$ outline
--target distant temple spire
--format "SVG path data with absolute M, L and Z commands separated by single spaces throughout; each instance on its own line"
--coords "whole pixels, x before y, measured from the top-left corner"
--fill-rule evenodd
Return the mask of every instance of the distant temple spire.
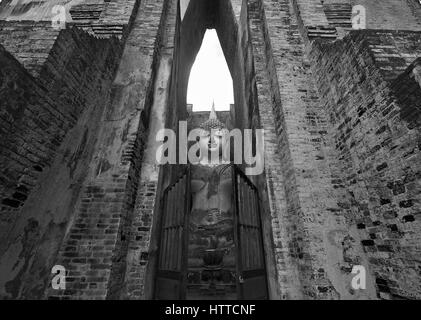
M 209 117 L 209 119 L 203 123 L 202 123 L 200 127 L 205 130 L 210 132 L 213 129 L 223 129 L 227 127 L 219 120 L 215 110 L 215 102 L 213 101 L 210 114 Z
M 209 120 L 214 119 L 218 119 L 215 109 L 215 103 L 213 99 L 210 115 L 209 118 Z

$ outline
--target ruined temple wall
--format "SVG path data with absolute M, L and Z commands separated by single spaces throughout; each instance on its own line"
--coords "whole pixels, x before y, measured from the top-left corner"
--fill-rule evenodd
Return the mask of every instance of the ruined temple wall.
M 417 1 L 411 0 L 412 4 L 407 0 L 352 0 L 351 5 L 363 5 L 366 9 L 367 29 L 403 30 L 421 30 L 421 22 L 418 15 L 421 10 L 421 5 Z M 418 5 L 418 8 L 414 7 Z
M 419 17 L 421 13 L 421 6 L 418 0 L 325 0 L 322 2 L 326 5 L 333 4 L 349 4 L 352 6 L 362 5 L 366 9 L 367 29 L 405 30 L 420 30 L 421 24 Z
M 99 24 L 110 24 L 114 25 L 119 24 L 124 25 L 128 25 L 129 23 L 135 8 L 138 4 L 139 1 L 135 0 L 112 0 L 107 2 L 107 5 L 105 9 L 101 14 L 99 20 Z
M 261 85 L 264 75 L 256 72 L 258 68 L 263 68 L 263 61 L 256 57 L 256 49 L 260 54 L 265 50 L 262 46 L 263 36 L 255 27 L 256 20 L 260 17 L 262 7 L 252 2 L 242 1 L 240 15 L 236 17 L 238 25 L 237 46 L 237 52 L 235 58 L 236 68 L 236 72 L 233 76 L 234 86 L 234 92 L 236 95 L 234 112 L 235 122 L 235 127 L 242 129 L 249 128 L 254 130 L 259 129 L 265 129 L 265 161 L 270 161 L 267 159 L 273 159 L 273 150 L 266 139 L 271 133 L 274 137 L 274 132 L 269 132 L 268 122 L 262 121 L 261 115 L 265 114 L 266 119 L 273 118 L 272 114 L 260 108 L 261 99 L 270 99 L 269 88 L 265 87 L 263 93 Z M 274 237 L 279 231 L 278 221 L 274 214 L 275 208 L 270 203 L 268 194 L 272 192 L 271 187 L 266 185 L 267 180 L 266 172 L 257 176 L 248 176 L 259 189 L 259 194 L 261 198 L 261 218 L 268 286 L 270 299 L 279 299 L 282 295 L 278 270 L 276 265 L 280 255 L 275 249 Z M 238 8 L 234 7 L 241 4 L 238 2 L 233 5 L 234 12 L 238 12 Z M 256 38 L 260 39 L 259 48 L 256 47 Z M 240 166 L 243 171 L 246 166 Z M 261 64 L 256 64 L 258 60 Z
M 348 217 L 347 208 L 341 200 L 345 195 L 337 188 L 335 180 L 342 170 L 335 169 L 335 157 L 327 133 L 329 115 L 323 108 L 323 101 L 319 101 L 315 85 L 319 79 L 313 80 L 308 66 L 317 64 L 314 60 L 310 62 L 300 43 L 310 45 L 312 39 L 318 38 L 334 40 L 336 36 L 330 34 L 329 27 L 325 22 L 320 7 L 313 2 L 311 5 L 304 1 L 290 1 L 296 15 L 298 28 L 303 38 L 296 37 L 292 32 L 283 37 L 279 23 L 279 12 L 286 12 L 287 3 L 272 3 L 264 1 L 269 37 L 277 70 L 280 95 L 279 103 L 282 107 L 284 118 L 277 119 L 277 126 L 283 125 L 287 135 L 285 147 L 280 146 L 284 154 L 292 156 L 289 163 L 282 171 L 288 182 L 286 188 L 286 203 L 289 210 L 288 215 L 293 216 L 300 215 L 299 219 L 289 221 L 285 223 L 298 231 L 292 238 L 285 241 L 296 248 L 291 251 L 292 262 L 298 266 L 302 291 L 305 296 L 321 298 L 375 298 L 374 277 L 369 278 L 369 290 L 361 295 L 350 288 L 350 273 L 352 266 L 358 263 L 368 266 L 370 256 L 363 251 L 360 243 L 362 239 L 356 227 Z M 383 63 L 382 71 L 390 80 L 405 69 L 417 54 L 418 41 L 414 39 L 414 35 L 401 33 L 390 37 L 390 32 L 384 31 L 379 40 L 371 42 L 377 64 Z M 396 24 L 392 4 L 381 9 L 384 20 L 376 24 L 374 20 L 368 20 L 377 28 L 397 28 L 417 30 L 417 23 L 410 17 L 406 23 Z M 284 53 L 290 48 L 295 48 L 293 58 L 287 66 L 283 61 L 290 56 Z M 284 19 L 284 23 L 291 26 L 291 20 Z M 277 58 L 282 51 L 282 60 Z M 288 85 L 294 82 L 294 89 Z M 287 172 L 293 172 L 288 178 Z M 337 81 L 333 77 L 330 82 Z M 275 19 L 271 20 L 272 12 Z
M 419 17 L 421 13 L 421 6 L 417 1 L 409 0 L 328 0 L 324 1 L 320 0 L 291 0 L 298 15 L 298 20 L 301 32 L 306 42 L 318 37 L 332 40 L 336 38 L 338 33 L 342 34 L 344 30 L 336 30 L 335 26 L 330 25 L 328 17 L 329 13 L 328 5 L 337 4 L 348 4 L 352 6 L 362 5 L 365 9 L 366 14 L 365 19 L 367 29 L 402 30 L 421 30 L 421 23 Z M 347 18 L 351 20 L 351 12 L 347 12 L 349 17 Z M 344 15 L 344 11 L 340 14 Z
M 157 72 L 159 47 L 161 40 L 161 19 L 164 9 L 164 1 L 142 1 L 138 11 L 134 13 L 135 17 L 127 39 L 120 65 L 112 87 L 111 100 L 103 118 L 104 124 L 98 137 L 98 141 L 89 173 L 83 187 L 82 195 L 76 208 L 76 218 L 67 235 L 60 252 L 57 262 L 68 268 L 71 281 L 66 291 L 57 292 L 49 291 L 50 297 L 80 299 L 86 298 L 93 299 L 118 298 L 124 291 L 128 246 L 131 239 L 131 222 L 135 220 L 133 212 L 139 187 L 139 182 L 146 131 L 149 121 Z
M 8 131 L 2 133 L 2 139 L 7 145 L 2 146 L 2 153 L 9 158 L 2 160 L 2 165 L 13 179 L 8 181 L 3 195 L 2 216 L 6 221 L 2 242 L 0 266 L 1 270 L 1 296 L 12 298 L 39 298 L 43 296 L 53 261 L 66 229 L 68 223 L 72 218 L 73 208 L 90 159 L 90 153 L 96 137 L 97 119 L 103 109 L 119 54 L 120 46 L 116 40 L 97 40 L 77 30 L 65 30 L 59 35 L 46 60 L 41 69 L 39 78 L 35 79 L 28 75 L 22 81 L 27 84 L 19 84 L 19 78 L 14 80 L 14 91 L 5 94 L 1 101 L 11 105 L 12 114 L 4 118 L 9 121 L 8 117 L 15 117 L 13 123 L 4 123 L 4 128 L 9 127 Z M 10 197 L 20 201 L 17 205 L 10 201 Z M 19 101 L 12 98 L 15 94 L 19 94 Z M 7 69 L 2 65 L 2 71 Z
M 296 12 L 289 1 L 278 2 L 263 1 L 264 18 L 260 17 L 263 37 L 256 34 L 255 51 L 256 74 L 262 125 L 268 132 L 264 143 L 271 145 L 270 131 L 276 130 L 273 148 L 268 154 L 266 172 L 274 225 L 274 237 L 280 288 L 283 298 L 352 299 L 375 298 L 374 285 L 372 281 L 368 286 L 369 290 L 363 293 L 357 293 L 350 290 L 351 284 L 350 265 L 356 261 L 367 261 L 360 245 L 356 228 L 350 229 L 335 196 L 332 174 L 323 143 L 323 137 L 327 131 L 327 120 L 319 101 L 305 52 L 304 39 L 300 37 Z M 264 38 L 266 56 L 261 55 L 261 42 Z M 269 101 L 262 99 L 269 88 Z
M 50 141 L 55 134 L 62 134 L 61 126 L 66 119 L 55 110 L 53 101 L 46 97 L 46 92 L 36 84 L 35 80 L 10 53 L 0 46 L 1 52 L 1 119 L 1 188 L 1 235 L 2 239 L 7 236 L 7 232 L 16 218 L 30 191 L 34 186 L 42 168 L 40 164 L 47 163 L 52 152 L 57 146 L 57 141 Z M 45 138 L 50 134 L 49 140 Z
M 392 82 L 401 74 L 406 70 L 413 61 L 421 55 L 421 45 L 420 32 L 414 32 L 394 30 L 385 31 L 381 30 L 377 30 L 375 31 L 368 31 L 364 33 L 365 38 L 375 62 L 385 80 Z
M 69 129 L 74 126 L 81 112 L 96 100 L 94 86 L 101 80 L 102 68 L 110 62 L 103 59 L 108 53 L 113 44 L 102 41 L 91 42 L 91 46 L 87 45 L 87 35 L 75 30 L 67 30 L 62 32 L 55 43 L 51 48 L 43 46 L 42 50 L 49 56 L 40 67 L 40 61 L 37 62 L 37 67 L 42 74 L 37 79 L 36 83 L 44 93 L 44 97 L 38 102 L 31 102 L 35 105 L 33 111 L 26 110 L 23 103 L 13 107 L 18 118 L 13 121 L 12 127 L 19 131 L 19 135 L 13 136 L 12 131 L 6 132 L 2 136 L 11 143 L 4 145 L 3 151 L 8 150 L 14 154 L 31 160 L 32 165 L 26 165 L 24 173 L 19 167 L 19 163 L 3 161 L 3 165 L 11 174 L 17 176 L 12 180 L 8 180 L 7 185 L 15 185 L 7 191 L 11 194 L 19 181 L 28 180 L 32 188 L 36 182 L 36 178 L 44 169 L 50 165 L 56 154 L 57 150 Z M 18 57 L 23 54 L 27 54 L 31 46 L 33 33 L 28 33 L 26 45 L 13 47 L 13 54 Z M 27 96 L 31 95 L 33 88 L 24 88 Z M 7 96 L 2 100 L 7 103 Z M 28 71 L 35 71 L 30 67 Z M 110 51 L 119 49 L 115 47 Z M 105 67 L 104 73 L 108 72 Z M 26 100 L 25 96 L 20 99 Z M 21 173 L 17 175 L 16 170 Z M 4 195 L 3 200 L 8 196 Z M 48 36 L 46 42 L 50 40 Z M 16 102 L 11 100 L 11 104 Z
M 63 1 L 55 1 L 31 3 L 27 1 L 20 1 L 13 7 L 6 1 L 2 1 L 0 9 L 2 20 L 0 24 L 0 43 L 36 78 L 41 90 L 45 90 L 38 103 L 43 108 L 31 113 L 29 108 L 25 111 L 24 118 L 11 123 L 4 123 L 4 128 L 9 127 L 10 131 L 2 135 L 5 139 L 3 152 L 10 161 L 4 160 L 2 164 L 6 171 L 2 190 L 2 217 L 5 221 L 4 228 L 9 228 L 33 187 L 37 186 L 37 180 L 41 173 L 48 170 L 68 130 L 74 126 L 83 112 L 90 109 L 104 97 L 98 98 L 98 93 L 104 90 L 116 64 L 120 48 L 115 39 L 108 41 L 95 39 L 81 31 L 70 28 L 61 31 L 52 27 L 51 17 L 52 7 L 57 4 L 63 5 Z M 117 24 L 129 25 L 131 16 L 128 12 L 139 2 L 131 1 L 124 4 L 124 11 L 118 10 L 112 14 L 112 8 L 104 14 L 111 21 L 118 18 Z M 28 100 L 32 89 L 24 88 L 26 96 L 19 100 Z M 67 9 L 81 1 L 66 2 Z M 15 111 L 21 115 L 20 109 L 24 108 L 24 102 L 20 102 L 19 110 Z M 21 182 L 27 186 L 19 186 Z M 10 117 L 5 115 L 8 122 Z M 45 108 L 49 112 L 42 112 Z M 10 135 L 13 131 L 15 136 Z
M 17 21 L 13 21 L 13 22 L 0 20 L 0 42 L 6 50 L 14 56 L 34 77 L 37 77 L 43 65 L 46 61 L 53 46 L 60 32 L 60 30 L 52 28 L 51 22 Z
M 115 36 L 120 37 L 124 39 L 127 35 L 127 33 L 131 28 L 135 15 L 139 7 L 141 0 L 112 0 L 105 3 L 105 8 L 102 12 L 98 20 L 93 22 L 91 26 L 93 33 L 101 37 L 106 37 Z
M 55 100 L 57 110 L 72 120 L 69 125 L 73 126 L 78 119 L 80 115 L 85 109 L 89 109 L 91 105 L 96 103 L 97 98 L 96 94 L 101 87 L 103 80 L 112 76 L 120 54 L 121 46 L 118 40 L 114 38 L 107 40 L 98 39 L 91 36 L 77 28 L 70 28 L 62 31 L 57 39 L 40 71 L 38 78 L 39 84 L 48 91 L 48 95 Z
M 169 172 L 165 171 L 163 167 L 157 163 L 157 149 L 158 145 L 156 139 L 158 131 L 165 128 L 172 128 L 177 131 L 178 120 L 182 120 L 183 115 L 180 111 L 181 106 L 176 105 L 177 90 L 178 84 L 176 80 L 177 66 L 175 62 L 180 58 L 178 50 L 181 41 L 178 33 L 180 26 L 180 19 L 178 2 L 173 0 L 167 2 L 162 8 L 162 12 L 159 29 L 159 41 L 156 56 L 155 75 L 152 85 L 151 98 L 149 102 L 148 133 L 145 139 L 144 151 L 141 161 L 141 169 L 138 177 L 139 181 L 134 208 L 130 224 L 126 225 L 125 230 L 128 237 L 128 249 L 125 254 L 124 287 L 119 297 L 123 299 L 153 299 L 156 272 L 157 255 L 160 244 L 161 207 L 164 191 L 171 179 L 171 175 L 180 176 L 180 166 L 176 166 Z
M 53 10 L 55 6 L 60 6 L 64 7 L 66 16 L 66 22 L 73 22 L 78 23 L 82 19 L 85 24 L 89 20 L 98 20 L 98 24 L 106 25 L 123 26 L 128 25 L 134 8 L 137 4 L 139 0 L 111 0 L 107 1 L 101 0 L 40 0 L 36 1 L 30 0 L 20 0 L 12 2 L 12 0 L 3 0 L 0 4 L 0 20 L 9 21 L 30 21 L 37 22 L 44 21 L 51 24 L 53 17 L 57 15 L 58 11 Z M 89 6 L 95 6 L 96 10 L 102 10 L 98 16 L 89 15 Z M 79 11 L 74 21 L 72 18 L 72 10 L 76 7 Z
M 288 172 L 285 168 L 289 162 L 289 154 L 284 133 L 280 128 L 279 122 L 283 119 L 283 114 L 274 106 L 279 103 L 279 93 L 277 80 L 274 74 L 274 63 L 272 52 L 271 43 L 268 39 L 268 34 L 262 3 L 258 1 L 251 1 L 247 5 L 250 40 L 252 44 L 254 69 L 257 92 L 257 101 L 260 125 L 265 131 L 265 181 L 259 184 L 267 184 L 268 206 L 267 210 L 271 219 L 270 223 L 272 228 L 276 270 L 277 285 L 276 292 L 281 299 L 300 299 L 303 295 L 297 265 L 290 253 L 289 246 L 293 237 L 292 231 L 294 226 L 286 212 L 289 210 L 287 200 Z M 283 17 L 279 16 L 280 20 L 285 21 Z M 282 152 L 283 148 L 288 152 Z M 293 182 L 288 185 L 293 186 Z
M 370 277 L 375 277 L 379 298 L 419 298 L 419 235 L 420 221 L 417 213 L 420 208 L 420 189 L 418 181 L 420 173 L 419 130 L 419 113 L 415 104 L 420 94 L 420 89 L 408 71 L 394 82 L 389 83 L 391 73 L 401 67 L 402 59 L 380 58 L 378 49 L 405 55 L 411 47 L 413 54 L 420 54 L 420 34 L 411 32 L 395 32 L 386 34 L 381 31 L 368 30 L 359 33 L 355 32 L 341 41 L 324 45 L 319 43 L 314 45 L 312 55 L 312 67 L 320 95 L 320 99 L 329 118 L 329 125 L 327 140 L 332 144 L 331 155 L 336 163 L 338 176 L 335 180 L 335 189 L 345 191 L 339 205 L 345 209 L 345 217 L 352 228 L 358 227 L 362 245 L 369 258 Z M 398 95 L 406 98 L 403 102 L 399 102 Z
M 302 40 L 297 32 L 297 24 L 292 7 L 288 1 L 277 2 L 265 1 L 263 3 L 255 2 L 250 3 L 250 26 L 252 37 L 260 119 L 261 124 L 265 131 L 265 171 L 272 221 L 274 247 L 278 277 L 279 294 L 282 299 L 298 299 L 316 295 L 319 286 L 324 290 L 320 295 L 328 296 L 326 287 L 330 285 L 323 280 L 325 271 L 315 267 L 313 261 L 316 256 L 310 247 L 315 232 L 310 235 L 305 226 L 306 222 L 301 216 L 311 214 L 302 205 L 300 199 L 304 194 L 297 179 L 297 173 L 301 173 L 295 167 L 302 164 L 297 157 L 300 146 L 298 140 L 302 138 L 304 132 L 296 131 L 296 121 L 301 118 L 308 103 L 297 90 L 307 91 L 307 84 L 304 89 L 300 89 L 306 79 L 299 57 L 303 55 Z M 306 279 L 317 279 L 311 283 Z
M 140 0 L 112 0 L 108 1 L 100 0 L 42 0 L 38 1 L 28 0 L 21 0 L 11 3 L 12 0 L 5 0 L 0 3 L 0 20 L 10 22 L 17 26 L 21 24 L 42 23 L 46 25 L 44 32 L 54 26 L 64 21 L 67 26 L 74 25 L 84 29 L 90 33 L 103 38 L 108 38 L 114 36 L 121 38 L 126 36 L 133 18 L 132 13 L 136 11 L 140 3 Z M 61 21 L 63 11 L 65 20 Z
M 236 57 L 239 73 L 236 78 L 234 75 L 235 82 L 238 87 L 235 91 L 238 96 L 234 110 L 234 114 L 236 127 L 243 128 L 250 128 L 255 129 L 254 127 L 259 125 L 257 121 L 254 120 L 258 113 L 256 98 L 257 98 L 256 84 L 254 76 L 253 53 L 248 20 L 249 14 L 245 1 L 242 1 L 241 9 L 241 13 L 238 19 L 237 50 Z M 237 100 L 240 107 L 240 109 L 237 105 Z

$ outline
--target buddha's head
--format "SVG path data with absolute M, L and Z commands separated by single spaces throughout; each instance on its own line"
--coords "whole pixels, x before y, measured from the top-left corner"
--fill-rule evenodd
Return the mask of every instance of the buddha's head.
M 201 132 L 200 137 L 198 142 L 200 147 L 201 153 L 201 162 L 206 162 L 209 160 L 221 160 L 223 157 L 223 151 L 224 139 L 227 135 L 228 131 L 223 123 L 219 120 L 217 116 L 213 105 L 210 115 L 208 120 L 201 124 L 200 128 Z

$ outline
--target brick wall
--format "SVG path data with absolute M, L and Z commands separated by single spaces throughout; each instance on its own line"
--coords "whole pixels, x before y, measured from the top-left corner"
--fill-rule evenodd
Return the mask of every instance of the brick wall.
M 419 252 L 420 240 L 419 236 L 420 222 L 417 214 L 420 209 L 420 188 L 418 183 L 420 172 L 419 125 L 419 112 L 416 101 L 420 94 L 420 90 L 414 78 L 409 75 L 415 66 L 412 65 L 392 83 L 388 82 L 391 78 L 391 71 L 397 71 L 396 65 L 401 66 L 404 60 L 399 58 L 397 64 L 393 58 L 379 58 L 379 47 L 407 57 L 409 48 L 413 49 L 412 55 L 419 51 L 420 33 L 406 32 L 387 33 L 367 30 L 363 32 L 354 32 L 346 38 L 331 45 L 316 44 L 313 49 L 312 62 L 315 78 L 323 105 L 329 116 L 329 135 L 334 146 L 335 161 L 339 173 L 335 188 L 345 190 L 341 203 L 345 209 L 346 218 L 358 228 L 362 245 L 369 258 L 369 264 L 376 281 L 378 297 L 387 299 L 396 298 L 419 298 Z M 404 37 L 406 45 L 401 47 Z M 395 36 L 396 43 L 390 44 Z
M 251 1 L 248 6 L 250 37 L 252 45 L 255 73 L 255 78 L 257 90 L 259 116 L 261 125 L 265 130 L 265 171 L 268 193 L 271 222 L 273 233 L 274 249 L 278 286 L 277 291 L 281 299 L 297 299 L 302 297 L 301 286 L 296 263 L 289 253 L 288 246 L 294 236 L 290 231 L 293 224 L 285 214 L 289 210 L 286 198 L 286 181 L 289 177 L 284 169 L 288 160 L 289 152 L 281 153 L 282 144 L 287 148 L 285 137 L 277 122 L 282 121 L 283 116 L 274 105 L 279 103 L 279 92 L 277 80 L 274 76 L 274 63 L 270 43 L 268 42 L 267 27 L 265 23 L 262 4 L 257 1 Z M 278 5 L 278 19 L 287 23 L 290 19 L 288 3 L 283 2 Z M 286 14 L 282 15 L 285 9 Z
M 136 12 L 141 0 L 112 0 L 108 1 L 100 0 L 73 0 L 69 1 L 61 0 L 53 0 L 29 1 L 18 3 L 11 5 L 8 0 L 4 0 L 0 5 L 0 21 L 14 22 L 15 25 L 26 24 L 38 24 L 42 23 L 46 26 L 43 31 L 48 31 L 52 25 L 53 18 L 56 14 L 53 10 L 54 6 L 59 5 L 65 7 L 66 21 L 66 25 L 73 25 L 83 29 L 88 32 L 104 38 L 108 38 L 112 36 L 120 37 L 124 37 L 129 29 L 133 18 L 133 12 Z
M 7 297 L 38 297 L 43 294 L 43 290 L 32 291 L 27 288 L 45 286 L 48 281 L 34 278 L 31 274 L 31 268 L 41 268 L 41 273 L 48 275 L 49 271 L 45 264 L 56 252 L 52 251 L 37 260 L 36 254 L 43 255 L 38 250 L 45 235 L 50 231 L 48 224 L 52 221 L 61 221 L 64 227 L 71 217 L 68 208 L 62 208 L 60 204 L 62 187 L 59 172 L 50 183 L 41 178 L 53 170 L 53 163 L 64 154 L 65 162 L 62 171 L 69 175 L 74 184 L 80 177 L 73 176 L 78 170 L 78 163 L 90 136 L 89 130 L 85 131 L 80 138 L 73 141 L 78 149 L 71 156 L 60 149 L 66 139 L 68 133 L 77 123 L 83 112 L 94 114 L 98 103 L 103 103 L 102 99 L 107 93 L 110 79 L 113 75 L 120 49 L 117 40 L 101 40 L 91 37 L 79 30 L 69 29 L 61 31 L 51 48 L 40 46 L 40 48 L 48 48 L 48 56 L 39 69 L 39 77 L 35 79 L 15 60 L 3 50 L 3 60 L 1 72 L 7 72 L 2 79 L 2 85 L 10 89 L 2 91 L 2 135 L 2 172 L 1 203 L 2 237 L 1 256 L 2 276 L 0 280 L 1 288 L 0 295 Z M 27 44 L 14 47 L 16 57 L 31 49 L 33 33 L 29 32 Z M 55 246 L 63 235 L 63 229 L 55 229 L 50 246 Z M 56 184 L 57 192 L 55 196 L 42 194 L 54 180 Z M 57 210 L 54 206 L 61 207 L 63 212 L 51 217 L 47 213 Z M 18 239 L 25 229 L 32 234 L 30 238 Z M 21 261 L 19 270 L 12 266 Z M 15 245 L 23 245 L 22 253 Z M 46 44 L 51 40 L 47 32 Z M 70 206 L 69 202 L 62 201 Z M 67 194 L 74 196 L 72 192 Z
M 305 52 L 305 35 L 301 36 L 299 29 L 302 22 L 295 17 L 298 13 L 296 3 L 287 1 L 263 1 L 264 13 L 251 20 L 255 34 L 254 49 L 260 116 L 260 120 L 265 131 L 265 145 L 269 144 L 265 159 L 268 190 L 270 196 L 279 283 L 282 298 L 337 299 L 355 299 L 373 296 L 373 288 L 369 284 L 369 290 L 363 293 L 354 292 L 350 289 L 351 279 L 349 265 L 356 261 L 367 264 L 366 258 L 359 245 L 356 230 L 350 228 L 333 196 L 335 192 L 331 171 L 327 158 L 327 151 L 323 144 L 328 123 L 318 98 Z
M 403 30 L 420 30 L 421 24 L 421 20 L 419 19 L 421 12 L 421 6 L 418 0 L 324 0 L 325 7 L 349 4 L 352 6 L 362 5 L 366 9 L 367 29 Z
M 82 111 L 88 106 L 94 102 L 97 97 L 91 93 L 96 91 L 96 85 L 102 81 L 103 74 L 110 74 L 115 67 L 115 63 L 114 58 L 119 56 L 120 45 L 115 37 L 109 40 L 97 39 L 78 29 L 74 28 L 69 28 L 62 31 L 49 54 L 48 58 L 40 72 L 39 79 L 41 85 L 48 90 L 50 96 L 56 100 L 57 104 L 57 109 L 74 121 L 78 119 Z
M 8 228 L 11 225 L 35 184 L 38 176 L 53 154 L 59 143 L 53 136 L 63 134 L 61 127 L 65 118 L 54 109 L 54 103 L 48 98 L 45 90 L 39 87 L 35 81 L 13 56 L 6 51 L 3 46 L 0 46 L 1 58 L 1 95 L 0 99 L 1 109 L 1 185 L 0 189 L 1 199 L 1 234 L 2 238 L 6 236 Z
M 151 80 L 150 96 L 145 104 L 149 130 L 145 133 L 143 157 L 138 163 L 140 170 L 137 178 L 139 183 L 134 208 L 123 230 L 127 237 L 127 242 L 123 255 L 121 289 L 116 296 L 123 299 L 153 299 L 155 279 L 155 267 L 157 252 L 157 238 L 159 243 L 160 206 L 162 199 L 163 191 L 166 187 L 166 179 L 158 180 L 165 175 L 163 168 L 156 163 L 156 151 L 157 147 L 156 138 L 158 130 L 166 128 L 171 119 L 178 119 L 179 115 L 173 105 L 176 84 L 175 80 L 175 73 L 172 69 L 172 62 L 176 60 L 175 47 L 178 43 L 176 31 L 180 23 L 178 13 L 177 1 L 172 0 L 167 2 L 162 6 L 161 17 L 157 39 L 157 47 L 154 65 L 154 70 Z M 146 13 L 151 14 L 157 6 L 144 8 Z M 171 171 L 175 174 L 180 170 L 176 165 Z M 157 21 L 158 15 L 153 14 L 148 17 Z
M 153 95 L 154 81 L 157 69 L 157 49 L 160 42 L 160 29 L 163 1 L 142 1 L 127 39 L 120 66 L 113 84 L 111 100 L 103 119 L 104 124 L 100 132 L 93 162 L 91 164 L 91 170 L 85 182 L 79 203 L 76 208 L 75 219 L 60 250 L 57 262 L 67 268 L 70 281 L 65 291 L 49 291 L 50 298 L 73 299 L 95 299 L 118 298 L 124 291 L 127 256 L 138 187 L 145 137 Z
M 409 65 L 418 57 L 421 55 L 421 41 L 420 36 L 421 32 L 399 31 L 386 31 L 366 32 L 365 34 L 366 40 L 376 64 L 379 68 L 384 78 L 389 81 L 393 81 L 399 75 L 406 70 Z
M 413 4 L 408 3 L 408 0 L 353 0 L 351 5 L 362 5 L 366 8 L 367 20 L 367 29 L 403 30 L 421 30 L 421 22 L 419 19 L 419 8 L 415 9 Z M 418 2 L 416 5 L 421 6 Z
M 141 1 L 139 0 L 111 0 L 106 2 L 102 1 L 96 1 L 95 3 L 85 2 L 71 6 L 69 11 L 72 18 L 68 20 L 68 24 L 79 27 L 90 33 L 102 38 L 108 38 L 113 36 L 125 39 L 130 28 Z
M 339 27 L 333 23 L 332 16 L 332 10 L 349 5 L 353 6 L 362 5 L 366 11 L 366 29 L 373 29 L 396 30 L 421 30 L 421 21 L 419 17 L 421 13 L 421 9 L 419 3 L 414 3 L 407 0 L 324 0 L 323 5 L 321 0 L 291 0 L 297 14 L 298 24 L 305 41 L 316 39 L 334 40 L 336 37 L 341 36 L 349 29 L 343 26 Z M 340 11 L 346 14 L 347 9 Z
M 52 28 L 51 23 L 47 22 L 21 21 L 17 22 L 0 21 L 0 42 L 7 51 L 14 55 L 17 60 L 36 78 L 39 74 L 40 70 L 47 59 L 51 50 L 59 34 L 59 30 Z
M 147 282 L 147 265 L 149 260 L 151 232 L 156 202 L 160 197 L 157 193 L 157 183 L 152 181 L 150 182 L 144 182 L 139 185 L 136 204 L 134 210 L 134 216 L 130 223 L 127 227 L 126 231 L 129 237 L 129 246 L 126 257 L 124 257 L 126 264 L 125 269 L 121 274 L 125 276 L 123 280 L 125 289 L 121 298 L 130 299 L 141 299 L 145 297 L 145 285 Z

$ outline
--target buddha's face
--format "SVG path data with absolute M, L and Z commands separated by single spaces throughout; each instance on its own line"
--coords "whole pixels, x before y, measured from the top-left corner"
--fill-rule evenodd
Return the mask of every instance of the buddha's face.
M 224 134 L 223 130 L 221 130 L 217 129 L 217 130 L 208 131 L 206 130 L 202 130 L 200 138 L 199 143 L 201 150 L 208 150 L 208 152 L 222 154 L 222 145 Z

